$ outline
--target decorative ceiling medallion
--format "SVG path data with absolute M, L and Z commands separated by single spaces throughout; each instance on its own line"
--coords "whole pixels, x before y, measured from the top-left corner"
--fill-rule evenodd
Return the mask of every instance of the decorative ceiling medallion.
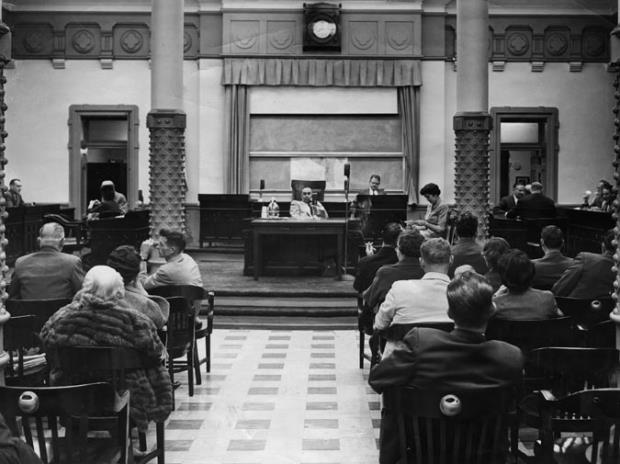
M 507 46 L 508 50 L 512 55 L 519 56 L 525 55 L 530 46 L 529 40 L 526 34 L 519 32 L 512 32 L 507 38 Z
M 121 35 L 120 41 L 120 45 L 124 52 L 132 54 L 138 52 L 142 48 L 144 41 L 143 35 L 136 30 L 132 29 L 125 32 Z
M 269 36 L 269 41 L 270 45 L 277 49 L 283 50 L 289 48 L 292 44 L 294 39 L 293 34 L 291 30 L 282 29 L 274 33 Z
M 193 42 L 191 34 L 188 32 L 184 32 L 184 43 L 183 48 L 185 53 L 187 53 L 191 49 Z
M 95 38 L 92 32 L 82 29 L 84 30 L 80 30 L 73 35 L 71 42 L 75 50 L 79 53 L 84 54 L 88 53 L 94 49 L 95 43 Z
M 354 34 L 351 38 L 353 45 L 358 49 L 363 50 L 367 50 L 371 48 L 375 44 L 376 40 L 375 35 L 371 31 L 367 31 L 361 30 Z
M 546 39 L 546 48 L 549 54 L 553 56 L 560 56 L 564 55 L 568 48 L 568 41 L 564 33 L 558 32 L 553 32 L 548 35 Z
M 387 40 L 390 47 L 396 50 L 403 50 L 409 46 L 411 42 L 411 38 L 407 31 L 403 30 L 397 30 L 388 35 Z
M 31 53 L 38 53 L 43 51 L 44 45 L 44 40 L 41 33 L 34 31 L 36 32 L 31 32 L 26 35 L 23 40 L 23 45 L 26 50 Z

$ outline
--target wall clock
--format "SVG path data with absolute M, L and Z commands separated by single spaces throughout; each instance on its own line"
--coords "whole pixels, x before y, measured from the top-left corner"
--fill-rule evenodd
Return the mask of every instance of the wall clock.
M 341 51 L 340 12 L 340 5 L 325 3 L 317 3 L 315 4 L 304 4 L 304 34 L 303 51 Z

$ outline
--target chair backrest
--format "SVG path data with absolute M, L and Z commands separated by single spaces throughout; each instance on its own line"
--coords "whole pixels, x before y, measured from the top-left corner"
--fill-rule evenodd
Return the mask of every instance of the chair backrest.
M 556 302 L 559 309 L 567 316 L 571 316 L 575 321 L 575 323 L 588 327 L 604 321 L 609 320 L 609 314 L 613 309 L 615 305 L 615 301 L 610 297 L 606 298 L 584 299 L 555 296 Z
M 403 339 L 408 332 L 414 328 L 431 328 L 445 331 L 446 332 L 451 332 L 454 328 L 454 323 L 450 321 L 448 322 L 429 322 L 406 324 L 393 324 L 387 328 L 379 332 L 381 336 L 387 340 L 394 341 L 399 341 Z
M 35 315 L 35 323 L 33 329 L 36 333 L 39 333 L 42 327 L 47 321 L 57 310 L 70 303 L 72 299 L 45 299 L 19 300 L 9 299 L 6 303 L 7 311 L 13 316 Z
M 194 315 L 198 315 L 200 309 L 201 301 L 209 297 L 208 292 L 202 287 L 190 285 L 169 285 L 165 286 L 160 286 L 149 290 L 149 294 L 162 297 L 168 299 L 171 297 L 181 297 L 185 298 L 194 311 Z
M 384 392 L 385 407 L 395 411 L 398 428 L 401 462 L 421 464 L 433 462 L 440 464 L 451 464 L 474 463 L 487 464 L 504 463 L 507 455 L 507 445 L 506 440 L 508 427 L 507 414 L 513 400 L 511 387 L 486 388 L 463 390 L 423 390 L 407 387 L 393 387 Z
M 167 341 L 166 345 L 170 358 L 177 358 L 186 354 L 193 345 L 195 334 L 195 313 L 190 303 L 186 298 L 179 296 L 173 296 L 167 298 L 170 305 L 170 313 L 167 325 L 166 336 Z
M 526 366 L 526 377 L 533 376 L 542 378 L 546 384 L 537 387 L 551 390 L 557 396 L 563 396 L 569 393 L 585 389 L 610 387 L 610 379 L 619 365 L 619 353 L 617 349 L 597 348 L 563 347 L 546 347 L 533 350 L 528 354 Z
M 38 346 L 38 340 L 35 334 L 34 328 L 36 323 L 34 315 L 26 315 L 24 316 L 11 317 L 6 323 L 4 327 L 4 348 L 9 355 L 10 361 L 6 367 L 6 376 L 18 379 L 23 379 L 24 375 L 24 358 L 25 350 L 33 347 Z M 15 353 L 17 356 L 17 360 L 14 359 Z M 17 366 L 14 365 L 16 360 Z
M 326 181 L 295 180 L 291 180 L 292 198 L 294 200 L 301 200 L 301 191 L 306 187 L 310 187 L 317 196 L 317 200 L 322 202 L 324 198 L 324 193 L 326 186 Z
M 567 316 L 544 320 L 528 320 L 518 321 L 501 319 L 496 317 L 491 319 L 488 324 L 486 335 L 487 339 L 505 341 L 519 347 L 525 354 L 533 349 L 548 346 L 574 346 L 574 320 Z
M 33 448 L 37 442 L 39 455 L 44 463 L 53 462 L 76 462 L 80 463 L 91 462 L 87 453 L 87 437 L 89 417 L 117 414 L 123 419 L 125 427 L 118 430 L 125 430 L 125 437 L 119 437 L 119 445 L 126 446 L 128 415 L 128 394 L 121 398 L 116 395 L 112 386 L 106 383 L 93 383 L 81 385 L 60 387 L 12 387 L 0 386 L 0 410 L 14 435 L 19 436 L 19 429 L 23 430 L 23 439 Z M 61 447 L 60 424 L 65 427 L 64 446 Z M 48 431 L 51 431 L 51 456 L 46 446 L 46 440 L 50 440 Z M 122 460 L 126 463 L 127 453 L 121 451 Z M 17 419 L 21 419 L 21 428 L 17 427 Z
M 584 340 L 586 347 L 601 348 L 614 348 L 616 345 L 616 325 L 614 321 L 608 320 L 591 326 L 585 333 Z

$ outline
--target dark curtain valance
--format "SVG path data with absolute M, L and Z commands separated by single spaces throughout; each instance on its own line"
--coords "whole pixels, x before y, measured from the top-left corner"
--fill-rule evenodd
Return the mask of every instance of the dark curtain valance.
M 391 87 L 422 86 L 420 66 L 419 60 L 359 60 L 337 59 L 291 59 L 261 58 L 225 58 L 224 63 L 223 85 L 273 86 L 306 86 L 325 87 L 329 86 L 346 87 Z

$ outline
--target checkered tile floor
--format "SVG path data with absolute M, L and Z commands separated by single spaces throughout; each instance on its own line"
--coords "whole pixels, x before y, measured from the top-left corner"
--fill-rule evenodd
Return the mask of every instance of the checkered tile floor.
M 203 364 L 203 384 L 196 387 L 195 395 L 190 398 L 187 393 L 186 375 L 179 375 L 182 385 L 176 392 L 177 408 L 166 423 L 166 463 L 195 464 L 201 463 L 243 464 L 304 463 L 310 464 L 345 463 L 376 463 L 378 459 L 377 445 L 379 433 L 379 397 L 367 385 L 368 365 L 364 370 L 358 369 L 357 350 L 357 331 L 309 331 L 215 330 L 212 341 L 212 370 L 205 380 Z M 154 437 L 150 437 L 149 444 L 154 443 Z

